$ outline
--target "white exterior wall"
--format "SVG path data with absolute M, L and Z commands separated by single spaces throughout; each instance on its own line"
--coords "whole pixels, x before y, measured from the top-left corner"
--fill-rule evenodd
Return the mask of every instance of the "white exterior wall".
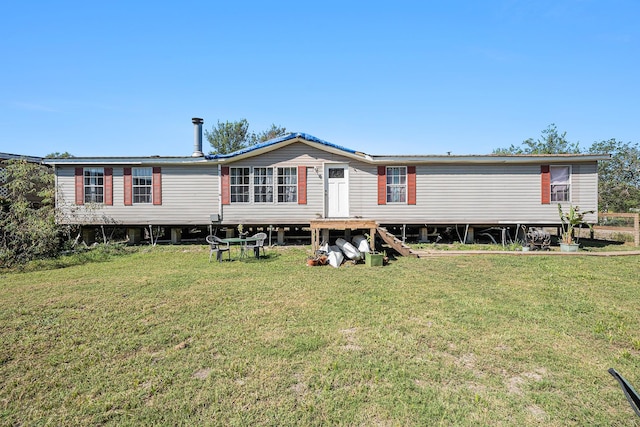
M 113 167 L 113 206 L 101 205 L 75 205 L 75 168 L 83 165 L 56 166 L 57 205 L 62 214 L 57 221 L 68 224 L 105 224 L 142 225 L 206 225 L 210 223 L 210 215 L 218 212 L 218 170 L 216 164 L 202 165 L 161 165 L 162 187 L 162 205 L 142 204 L 124 205 L 124 193 L 123 168 L 129 165 L 107 165 L 103 167 Z M 131 165 L 131 167 L 143 167 L 147 165 Z

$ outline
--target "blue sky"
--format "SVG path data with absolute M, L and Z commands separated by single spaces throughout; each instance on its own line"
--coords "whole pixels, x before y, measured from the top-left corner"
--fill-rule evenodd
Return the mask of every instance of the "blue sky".
M 604 139 L 638 142 L 640 133 L 640 1 L 612 0 L 364 1 L 182 1 L 115 1 L 103 2 L 1 2 L 0 15 L 0 151 L 34 156 L 67 151 L 77 156 L 191 155 L 193 147 L 192 117 L 202 117 L 208 131 L 219 121 L 249 120 L 251 131 L 260 132 L 274 123 L 296 132 L 304 132 L 343 146 L 373 154 L 485 154 L 539 135 L 551 122 L 584 147 Z

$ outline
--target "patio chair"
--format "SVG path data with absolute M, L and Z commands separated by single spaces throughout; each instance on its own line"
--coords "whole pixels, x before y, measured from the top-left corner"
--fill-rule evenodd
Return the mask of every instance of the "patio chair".
M 264 243 L 267 237 L 266 233 L 260 232 L 251 237 L 257 240 L 255 242 L 247 243 L 243 249 L 246 250 L 253 249 L 256 258 L 260 258 L 260 250 L 262 247 L 263 255 L 265 255 Z
M 613 368 L 610 368 L 608 371 L 619 383 L 631 407 L 640 418 L 640 396 L 637 391 L 633 388 L 629 382 Z
M 228 242 L 224 242 L 216 236 L 212 235 L 207 235 L 206 240 L 210 246 L 210 251 L 209 262 L 211 262 L 211 259 L 214 252 L 216 253 L 216 258 L 220 263 L 222 260 L 222 256 L 224 252 L 228 252 L 228 258 L 230 261 L 230 245 Z

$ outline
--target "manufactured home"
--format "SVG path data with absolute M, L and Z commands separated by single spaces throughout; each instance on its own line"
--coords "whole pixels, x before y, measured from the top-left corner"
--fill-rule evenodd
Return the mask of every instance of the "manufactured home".
M 419 229 L 422 237 L 426 239 L 433 229 L 444 227 L 464 227 L 468 230 L 496 227 L 517 229 L 521 226 L 559 226 L 558 205 L 578 205 L 584 211 L 597 210 L 598 192 L 597 162 L 608 159 L 608 155 L 577 154 L 557 155 L 374 155 L 337 145 L 304 133 L 293 133 L 228 154 L 204 155 L 202 151 L 202 119 L 194 119 L 194 154 L 182 157 L 81 157 L 44 160 L 55 169 L 58 207 L 61 213 L 59 222 L 92 227 L 103 225 L 119 226 L 131 230 L 158 227 L 173 230 L 172 239 L 177 240 L 184 229 L 224 227 L 230 230 L 241 224 L 246 228 L 304 229 L 317 220 L 357 221 L 364 219 L 386 226 Z M 589 222 L 597 222 L 597 213 L 587 216 Z

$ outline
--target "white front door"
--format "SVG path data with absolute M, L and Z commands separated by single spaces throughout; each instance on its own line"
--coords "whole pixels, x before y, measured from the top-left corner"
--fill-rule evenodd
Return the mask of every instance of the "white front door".
M 349 168 L 347 164 L 325 164 L 324 170 L 326 197 L 326 215 L 328 218 L 337 217 L 349 217 L 349 187 L 348 176 Z

